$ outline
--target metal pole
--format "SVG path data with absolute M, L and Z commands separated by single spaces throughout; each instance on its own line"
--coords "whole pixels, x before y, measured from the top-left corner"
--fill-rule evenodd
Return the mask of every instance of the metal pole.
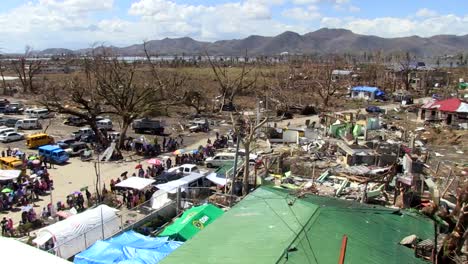
M 101 211 L 100 209 L 101 215 L 101 223 L 102 237 L 103 241 L 105 239 L 104 230 L 103 214 L 102 209 L 102 204 L 101 206 Z
M 234 188 L 234 184 L 237 173 L 237 168 L 239 149 L 239 142 L 240 134 L 238 131 L 236 134 L 236 151 L 234 163 L 232 180 L 231 184 L 230 197 L 230 206 L 232 206 L 233 202 Z M 247 159 L 248 161 L 248 158 Z

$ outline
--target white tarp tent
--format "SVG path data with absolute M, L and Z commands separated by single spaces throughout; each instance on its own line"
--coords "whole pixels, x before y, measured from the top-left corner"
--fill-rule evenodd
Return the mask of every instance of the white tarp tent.
M 149 186 L 156 181 L 152 179 L 143 178 L 139 177 L 131 177 L 127 179 L 115 185 L 117 186 L 115 187 L 128 188 L 139 190 L 142 190 Z
M 15 179 L 19 177 L 21 173 L 21 170 L 0 170 L 0 181 L 4 181 L 11 180 Z
M 53 255 L 49 253 L 36 248 L 11 238 L 0 237 L 0 248 L 3 253 L 1 259 L 3 263 L 17 263 L 15 262 L 24 263 L 50 264 L 71 264 L 71 262 Z
M 94 242 L 108 238 L 116 233 L 120 230 L 120 218 L 115 214 L 119 211 L 106 205 L 101 205 L 95 208 L 73 216 L 41 229 L 37 233 L 37 238 L 33 240 L 33 243 L 41 247 L 51 240 L 56 254 L 61 257 L 67 259 L 91 246 Z
M 155 186 L 160 190 L 163 190 L 169 193 L 176 193 L 178 187 L 181 187 L 181 191 L 184 191 L 186 187 L 187 188 L 189 184 L 201 178 L 205 177 L 205 174 L 195 173 L 193 172 L 189 174 L 189 175 L 177 180 L 171 181 L 163 184 L 159 184 Z
M 168 194 L 166 191 L 162 190 L 158 190 L 152 195 L 151 202 L 151 207 L 154 209 L 160 209 L 169 204 L 173 202 L 173 200 L 169 199 Z

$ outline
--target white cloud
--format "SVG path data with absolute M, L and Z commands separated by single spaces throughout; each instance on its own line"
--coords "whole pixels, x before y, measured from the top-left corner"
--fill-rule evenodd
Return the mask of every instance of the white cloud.
M 352 4 L 358 1 L 342 0 L 231 0 L 222 3 L 208 4 L 183 4 L 178 0 L 134 0 L 127 12 L 133 19 L 111 16 L 117 1 L 111 0 L 32 0 L 27 3 L 0 14 L 0 33 L 2 37 L 0 45 L 4 52 L 21 51 L 25 45 L 29 44 L 38 49 L 53 47 L 84 48 L 95 42 L 121 46 L 139 43 L 143 40 L 188 36 L 200 40 L 210 41 L 223 39 L 242 38 L 253 34 L 271 36 L 288 30 L 303 33 L 315 30 L 321 27 L 345 28 L 361 34 L 369 34 L 387 37 L 399 37 L 412 35 L 429 36 L 440 34 L 468 34 L 468 17 L 446 14 L 442 15 L 427 9 L 421 9 L 411 17 L 381 17 L 372 19 L 360 18 L 356 13 L 351 18 L 351 12 L 358 12 L 359 8 Z M 325 13 L 327 9 L 331 9 L 338 4 L 349 17 L 322 17 L 320 13 Z M 274 9 L 279 9 L 280 15 L 289 18 L 285 22 L 276 16 Z M 105 19 L 99 19 L 101 13 L 107 14 Z M 292 2 L 296 5 L 285 5 Z
M 375 35 L 385 37 L 401 37 L 414 35 L 418 35 L 423 37 L 427 37 L 439 34 L 454 34 L 456 35 L 468 33 L 468 16 L 464 17 L 461 17 L 453 15 L 443 15 L 421 19 L 386 17 L 371 19 L 366 19 L 350 17 L 342 19 L 327 17 L 321 19 L 321 26 L 326 27 L 346 28 L 356 33 Z
M 315 4 L 321 1 L 322 0 L 292 0 L 292 3 L 296 5 L 312 4 Z
M 350 6 L 349 7 L 349 11 L 352 12 L 360 12 L 361 9 L 359 7 L 352 5 Z
M 282 12 L 282 15 L 285 17 L 296 20 L 314 20 L 318 19 L 322 16 L 321 15 L 318 11 L 318 7 L 312 5 L 305 8 L 299 8 L 299 7 L 287 9 Z
M 433 10 L 431 10 L 427 8 L 421 8 L 423 9 L 419 9 L 416 13 L 416 16 L 421 17 L 432 17 L 437 16 L 437 12 Z

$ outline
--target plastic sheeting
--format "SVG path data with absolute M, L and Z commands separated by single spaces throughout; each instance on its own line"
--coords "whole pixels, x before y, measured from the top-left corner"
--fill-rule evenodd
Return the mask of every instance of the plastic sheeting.
M 98 241 L 87 250 L 76 255 L 74 259 L 74 263 L 79 264 L 151 264 L 157 263 L 181 245 L 183 244 L 182 242 L 168 241 L 167 237 L 148 237 L 132 231 L 128 231 L 118 236 L 105 241 Z
M 117 210 L 105 205 L 101 205 L 93 209 L 88 210 L 82 213 L 75 215 L 39 230 L 37 234 L 37 238 L 32 241 L 37 245 L 42 247 L 48 240 L 52 239 L 54 243 L 56 255 L 66 259 L 82 251 L 99 239 L 103 239 L 102 235 L 104 232 L 104 239 L 116 233 L 120 230 L 120 219 L 116 214 Z
M 151 179 L 136 177 L 131 177 L 115 185 L 117 187 L 125 188 L 129 188 L 138 190 L 142 190 L 149 186 L 156 181 L 152 179 Z
M 16 179 L 20 176 L 21 172 L 20 170 L 0 170 L 0 181 L 6 181 Z
M 185 191 L 185 188 L 187 188 L 189 184 L 201 178 L 205 177 L 205 175 L 203 174 L 191 172 L 189 175 L 177 180 L 172 181 L 162 184 L 160 184 L 156 185 L 157 188 L 165 191 L 172 194 L 177 192 L 177 188 L 180 187 L 181 191 Z
M 1 259 L 3 263 L 36 263 L 41 264 L 45 263 L 52 264 L 71 264 L 71 262 L 65 260 L 46 252 L 28 245 L 12 238 L 6 238 L 0 236 L 0 248 L 3 253 Z

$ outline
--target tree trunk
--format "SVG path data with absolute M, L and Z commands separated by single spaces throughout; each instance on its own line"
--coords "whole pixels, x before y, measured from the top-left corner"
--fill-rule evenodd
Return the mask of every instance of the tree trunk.
M 127 119 L 124 119 L 122 122 L 122 127 L 118 144 L 118 148 L 120 149 L 124 148 L 124 146 L 126 135 L 128 129 L 131 124 L 132 121 Z
M 245 155 L 244 160 L 244 166 L 243 185 L 242 195 L 247 195 L 249 191 L 249 171 L 250 167 L 249 163 L 250 149 L 250 140 L 244 142 Z

